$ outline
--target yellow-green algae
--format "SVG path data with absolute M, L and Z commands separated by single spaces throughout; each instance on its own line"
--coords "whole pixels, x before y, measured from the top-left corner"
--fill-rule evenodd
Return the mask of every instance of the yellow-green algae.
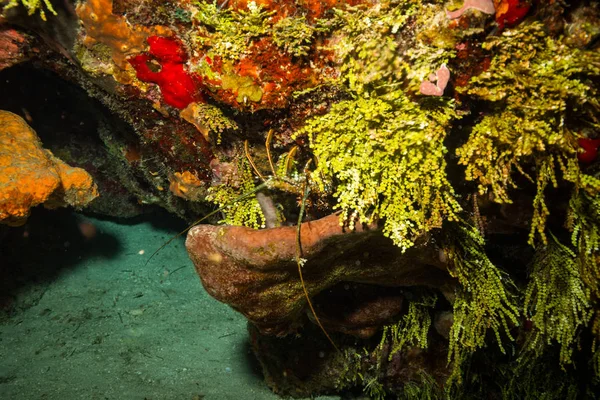
M 401 53 L 397 36 L 420 10 L 429 13 L 433 6 L 406 1 L 382 3 L 369 9 L 351 8 L 344 11 L 336 9 L 336 18 L 332 21 L 334 35 L 340 35 L 333 49 L 342 63 L 340 82 L 352 99 L 333 104 L 328 113 L 310 120 L 295 134 L 308 136 L 311 149 L 319 161 L 315 175 L 335 182 L 336 208 L 342 210 L 340 220 L 352 228 L 356 222 L 371 222 L 376 218 L 384 218 L 384 233 L 403 249 L 411 247 L 418 236 L 442 225 L 442 220 L 455 220 L 461 207 L 455 198 L 455 193 L 447 178 L 444 141 L 451 124 L 458 116 L 450 99 L 425 99 L 418 101 L 411 99 L 403 89 L 407 79 L 409 88 L 426 75 L 436 70 L 440 65 L 429 65 L 420 78 L 410 72 L 412 66 L 420 67 L 427 62 L 448 60 L 452 53 L 441 56 L 426 43 L 417 44 L 429 50 L 415 54 Z
M 570 203 L 570 223 L 572 230 L 571 242 L 576 252 L 576 261 L 579 273 L 584 286 L 589 293 L 592 314 L 590 325 L 593 336 L 592 353 L 592 364 L 597 378 L 600 379 L 600 253 L 600 199 L 598 195 L 592 196 L 585 192 L 580 192 L 573 196 Z
M 285 51 L 295 56 L 307 56 L 314 34 L 318 31 L 317 27 L 310 25 L 303 15 L 298 17 L 285 17 L 276 22 L 273 26 L 272 31 L 272 35 L 274 43 Z
M 488 70 L 472 79 L 463 91 L 477 98 L 490 102 L 491 110 L 473 127 L 467 143 L 458 149 L 459 163 L 466 166 L 466 180 L 477 180 L 480 193 L 492 192 L 494 201 L 501 203 L 511 202 L 510 189 L 516 188 L 513 175 L 517 172 L 536 184 L 537 192 L 534 202 L 534 215 L 531 223 L 530 244 L 535 244 L 536 234 L 546 244 L 545 226 L 549 211 L 546 205 L 544 191 L 549 184 L 557 188 L 557 170 L 561 171 L 563 179 L 590 193 L 596 194 L 600 189 L 600 180 L 582 172 L 577 161 L 577 133 L 573 125 L 575 120 L 579 126 L 586 121 L 597 125 L 594 115 L 598 113 L 597 89 L 592 85 L 593 79 L 600 79 L 600 53 L 571 48 L 546 34 L 542 23 L 537 22 L 530 24 L 525 24 L 519 29 L 507 31 L 500 36 L 488 39 L 482 47 L 493 52 L 494 57 Z
M 372 399 L 385 399 L 386 391 L 380 381 L 386 370 L 382 366 L 392 360 L 393 356 L 400 352 L 407 351 L 412 347 L 427 348 L 429 331 L 432 323 L 432 311 L 437 301 L 437 295 L 427 290 L 415 290 L 412 294 L 413 299 L 409 303 L 407 312 L 395 322 L 384 326 L 379 343 L 370 350 L 364 347 L 361 352 L 351 348 L 345 350 L 343 356 L 345 360 L 343 369 L 336 385 L 340 390 L 349 386 L 362 385 L 364 393 Z M 403 388 L 403 395 L 408 399 L 436 399 L 441 392 L 436 382 L 424 371 L 419 371 L 419 382 L 408 381 Z M 375 364 L 364 363 L 364 359 L 375 360 Z
M 328 114 L 310 120 L 297 134 L 307 134 L 313 151 L 319 162 L 315 176 L 323 175 L 336 180 L 337 186 L 334 195 L 338 200 L 336 207 L 342 210 L 340 219 L 352 229 L 355 222 L 370 223 L 376 218 L 385 218 L 384 233 L 403 249 L 411 247 L 417 237 L 435 227 L 440 227 L 444 219 L 454 219 L 461 208 L 455 198 L 454 191 L 446 176 L 445 148 L 443 143 L 450 120 L 454 114 L 451 103 L 444 100 L 428 103 L 429 107 L 411 101 L 402 92 L 398 91 L 384 97 L 367 99 L 360 97 L 334 104 Z
M 391 349 L 388 356 L 388 361 L 390 361 L 394 355 L 409 346 L 416 346 L 425 349 L 428 347 L 428 335 L 431 325 L 431 310 L 435 305 L 437 301 L 437 294 L 422 293 L 419 298 L 409 302 L 408 310 L 405 315 L 394 324 L 384 326 L 380 343 L 376 350 L 378 352 L 379 360 L 378 365 L 381 365 L 381 354 L 386 343 L 387 342 L 391 343 Z

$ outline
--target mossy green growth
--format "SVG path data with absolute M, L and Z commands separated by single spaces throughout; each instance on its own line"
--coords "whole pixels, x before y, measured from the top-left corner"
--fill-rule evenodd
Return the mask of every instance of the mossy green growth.
M 39 11 L 40 18 L 45 21 L 47 20 L 45 11 L 47 11 L 54 15 L 58 15 L 57 14 L 49 0 L 9 0 L 7 5 L 3 8 L 6 10 L 17 6 L 21 4 L 27 9 L 28 15 L 32 15 Z M 46 10 L 43 9 L 46 8 Z
M 446 399 L 476 400 L 487 399 L 518 400 L 575 400 L 579 398 L 595 399 L 593 386 L 578 380 L 582 374 L 579 370 L 576 374 L 568 373 L 556 367 L 556 348 L 549 348 L 539 357 L 531 357 L 532 353 L 523 353 L 516 358 L 506 355 L 498 354 L 491 349 L 476 353 L 471 360 L 471 364 L 465 367 L 470 369 L 469 381 L 459 387 L 453 387 L 450 392 L 446 391 Z
M 336 40 L 332 42 L 331 49 L 340 61 L 341 78 L 351 91 L 365 97 L 402 87 L 405 92 L 418 93 L 421 82 L 442 65 L 456 56 L 456 44 L 482 32 L 482 28 L 456 29 L 449 28 L 450 19 L 445 18 L 443 2 L 400 0 L 395 1 L 378 2 L 376 6 L 367 8 L 351 7 L 341 10 L 335 10 L 335 16 L 329 23 Z
M 240 158 L 238 165 L 237 182 L 228 182 L 209 188 L 206 200 L 214 203 L 223 208 L 223 218 L 219 223 L 238 226 L 245 226 L 257 229 L 265 227 L 265 219 L 260 206 L 256 198 L 253 194 L 255 190 L 254 178 L 248 162 L 245 158 Z
M 416 12 L 416 3 L 402 2 L 394 7 L 388 2 L 383 2 L 380 7 L 376 7 L 365 10 L 350 8 L 346 10 L 335 10 L 335 19 L 331 22 L 338 27 L 339 38 L 332 49 L 341 61 L 341 68 L 342 78 L 350 90 L 360 95 L 367 96 L 379 86 L 386 85 L 401 79 L 404 70 L 399 68 L 401 56 L 398 51 L 398 46 L 395 35 L 407 22 L 412 14 Z
M 337 38 L 332 48 L 340 62 L 341 75 L 338 84 L 344 87 L 353 99 L 334 104 L 326 115 L 312 118 L 295 136 L 306 134 L 309 138 L 311 149 L 319 161 L 315 176 L 323 176 L 336 187 L 334 195 L 339 200 L 335 208 L 342 209 L 341 222 L 353 227 L 355 222 L 370 223 L 376 218 L 384 219 L 384 233 L 404 250 L 412 246 L 416 237 L 441 225 L 443 220 L 454 220 L 461 209 L 446 175 L 446 168 L 444 140 L 452 122 L 458 118 L 451 99 L 423 98 L 418 102 L 409 99 L 407 93 L 419 86 L 419 81 L 439 67 L 438 61 L 449 59 L 454 54 L 444 47 L 432 51 L 426 44 L 418 42 L 423 51 L 408 55 L 400 50 L 413 44 L 415 30 L 424 28 L 416 22 L 419 13 L 434 14 L 442 10 L 442 6 L 410 1 L 385 2 L 369 8 L 352 7 L 342 10 L 334 10 L 336 16 L 328 22 L 333 36 Z M 421 68 L 418 76 L 411 72 L 417 63 Z
M 449 123 L 454 114 L 451 102 L 443 99 L 434 99 L 426 105 L 415 103 L 398 90 L 384 98 L 358 98 L 333 104 L 328 114 L 311 119 L 295 136 L 307 134 L 312 149 L 319 162 L 314 177 L 324 176 L 335 181 L 336 185 L 334 195 L 338 200 L 336 208 L 341 209 L 340 222 L 345 223 L 352 229 L 356 223 L 371 223 L 377 218 L 385 219 L 383 233 L 404 250 L 412 246 L 418 236 L 434 228 L 440 227 L 444 219 L 454 220 L 461 209 L 446 175 L 445 148 L 443 143 Z
M 570 48 L 560 41 L 547 36 L 541 23 L 537 23 L 523 24 L 517 29 L 505 31 L 501 36 L 488 39 L 483 45 L 485 49 L 493 51 L 494 57 L 489 69 L 480 75 L 471 79 L 469 86 L 462 91 L 489 102 L 490 111 L 474 126 L 466 143 L 458 149 L 459 163 L 466 166 L 466 179 L 478 181 L 480 194 L 491 191 L 496 202 L 505 203 L 511 202 L 509 190 L 516 187 L 512 176 L 517 171 L 537 185 L 537 194 L 534 201 L 534 214 L 531 225 L 530 244 L 535 244 L 536 233 L 545 244 L 545 223 L 549 212 L 545 203 L 544 191 L 549 184 L 558 186 L 556 170 L 561 170 L 564 179 L 587 191 L 598 191 L 599 181 L 583 174 L 577 161 L 578 146 L 575 123 L 580 124 L 584 121 L 594 123 L 597 111 L 596 90 L 592 80 L 600 78 L 600 53 Z
M 260 3 L 258 5 L 253 1 L 247 2 L 248 11 L 241 9 L 231 13 L 232 17 L 236 25 L 238 32 L 249 38 L 254 38 L 259 37 L 268 33 L 271 25 L 269 20 L 272 15 L 276 13 L 275 11 L 265 11 Z
M 420 371 L 419 376 L 419 382 L 410 381 L 404 384 L 402 391 L 402 399 L 407 400 L 435 400 L 443 398 L 442 390 L 433 377 L 424 371 Z
M 533 324 L 533 330 L 529 337 L 525 348 L 538 356 L 545 350 L 545 346 L 557 342 L 560 346 L 560 353 L 559 360 L 562 365 L 570 364 L 574 347 L 578 345 L 578 338 L 582 328 L 586 326 L 591 316 L 590 292 L 583 281 L 576 254 L 570 249 L 559 242 L 553 234 L 547 245 L 543 248 L 538 249 L 532 264 L 529 283 L 527 287 L 524 306 Z
M 308 24 L 304 16 L 298 17 L 286 17 L 281 19 L 274 24 L 273 29 L 273 40 L 276 45 L 294 56 L 302 56 L 307 55 L 314 35 L 317 29 L 313 26 Z
M 204 103 L 197 106 L 201 123 L 206 126 L 209 131 L 221 133 L 225 130 L 238 130 L 239 128 L 236 122 L 226 117 L 220 108 L 209 104 Z
M 216 1 L 209 3 L 194 1 L 195 9 L 192 13 L 192 18 L 199 26 L 199 30 L 193 37 L 193 41 L 198 45 L 212 46 L 212 56 L 217 55 L 230 60 L 238 60 L 246 51 L 253 40 L 269 33 L 271 28 L 270 17 L 275 13 L 266 11 L 254 2 L 248 2 L 248 11 L 242 10 L 233 11 L 229 9 L 218 6 Z
M 491 262 L 484 249 L 484 239 L 476 228 L 460 223 L 450 223 L 445 226 L 445 246 L 450 262 L 449 272 L 460 284 L 456 291 L 456 296 L 453 306 L 454 319 L 449 336 L 448 362 L 453 364 L 449 383 L 461 383 L 461 364 L 478 348 L 484 347 L 487 333 L 491 329 L 495 336 L 501 351 L 505 353 L 501 332 L 509 339 L 513 341 L 509 326 L 518 324 L 518 317 L 520 313 L 515 296 L 510 292 L 514 285 L 510 277 Z
M 375 400 L 385 400 L 386 392 L 382 384 L 378 378 L 374 377 L 368 381 L 364 387 L 363 391 L 370 399 Z
M 200 24 L 198 31 L 192 34 L 192 40 L 196 46 L 207 46 L 212 48 L 209 54 L 212 58 L 217 55 L 230 60 L 236 60 L 240 58 L 247 49 L 249 44 L 247 39 L 243 35 L 239 35 L 237 28 L 229 10 L 222 10 L 214 3 L 205 3 L 197 2 L 198 11 L 192 14 L 192 19 Z

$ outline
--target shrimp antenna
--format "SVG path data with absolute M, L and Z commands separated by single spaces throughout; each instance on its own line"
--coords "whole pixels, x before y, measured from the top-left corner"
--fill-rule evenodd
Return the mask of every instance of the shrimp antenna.
M 302 201 L 298 219 L 296 234 L 296 261 L 300 280 L 305 296 L 307 303 L 316 322 L 328 340 L 338 353 L 339 349 L 322 324 L 317 315 L 311 300 L 303 277 L 302 268 L 305 261 L 302 257 L 301 229 L 303 216 L 304 216 L 306 202 L 310 193 L 309 185 L 305 181 L 304 187 Z
M 257 186 L 251 191 L 243 194 L 227 203 L 221 207 L 211 212 L 199 219 L 195 221 L 187 227 L 182 231 L 172 237 L 166 242 L 153 252 L 144 265 L 145 268 L 153 258 L 157 254 L 174 240 L 183 235 L 193 227 L 197 225 L 219 212 L 225 209 L 231 205 L 236 203 L 249 197 L 255 194 L 268 186 L 268 181 Z

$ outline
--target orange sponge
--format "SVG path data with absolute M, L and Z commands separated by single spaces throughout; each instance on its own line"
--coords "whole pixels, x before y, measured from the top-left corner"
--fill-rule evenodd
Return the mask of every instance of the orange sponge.
M 182 172 L 176 172 L 171 176 L 169 177 L 170 183 L 170 191 L 177 196 L 192 201 L 198 201 L 204 199 L 207 193 L 204 183 L 195 175 L 189 171 Z
M 82 207 L 98 196 L 97 188 L 89 174 L 81 168 L 71 167 L 56 157 L 49 151 L 42 148 L 42 144 L 33 129 L 19 116 L 6 111 L 0 111 L 0 223 L 16 226 L 22 225 L 30 213 L 30 208 L 43 203 L 50 208 L 68 205 L 76 207 Z
M 146 39 L 153 35 L 166 36 L 171 32 L 168 28 L 159 26 L 151 27 L 133 26 L 128 23 L 125 17 L 112 14 L 113 8 L 113 0 L 89 0 L 79 4 L 76 10 L 78 16 L 83 24 L 86 35 L 84 42 L 85 45 L 90 46 L 96 43 L 101 43 L 107 46 L 111 50 L 112 58 L 119 68 L 123 69 L 127 68 L 126 57 L 137 54 L 143 51 L 147 48 Z

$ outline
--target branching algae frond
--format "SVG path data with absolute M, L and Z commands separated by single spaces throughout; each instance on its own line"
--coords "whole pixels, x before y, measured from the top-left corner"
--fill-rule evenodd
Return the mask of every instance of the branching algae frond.
M 517 188 L 513 175 L 518 172 L 536 185 L 529 241 L 531 245 L 540 244 L 533 263 L 524 305 L 533 325 L 533 331 L 529 336 L 525 348 L 539 358 L 550 344 L 558 344 L 560 365 L 572 364 L 572 352 L 577 348 L 580 334 L 590 325 L 596 341 L 600 338 L 600 315 L 597 311 L 600 294 L 598 265 L 599 225 L 598 211 L 600 184 L 598 177 L 584 173 L 578 161 L 578 140 L 582 127 L 598 129 L 597 81 L 600 74 L 600 53 L 571 48 L 563 40 L 547 36 L 542 23 L 536 22 L 506 32 L 501 36 L 488 39 L 483 48 L 493 51 L 494 57 L 488 70 L 473 79 L 463 92 L 487 102 L 488 109 L 481 120 L 473 127 L 467 142 L 457 150 L 460 164 L 466 165 L 466 178 L 478 182 L 480 193 L 491 192 L 493 200 L 500 203 L 510 203 L 514 194 L 510 191 Z M 572 190 L 568 226 L 572 231 L 573 250 L 553 237 L 548 241 L 546 234 L 546 221 L 550 212 L 546 199 L 546 188 L 560 185 Z M 593 360 L 600 360 L 595 342 Z
M 341 61 L 339 84 L 343 85 L 352 99 L 333 104 L 328 114 L 311 119 L 296 135 L 307 135 L 313 152 L 319 161 L 316 176 L 324 176 L 336 183 L 337 208 L 342 210 L 341 220 L 352 228 L 355 222 L 370 223 L 376 218 L 384 219 L 384 234 L 392 239 L 396 245 L 405 250 L 413 245 L 416 238 L 424 233 L 441 226 L 443 220 L 455 220 L 461 208 L 446 174 L 446 168 L 444 139 L 451 124 L 457 117 L 453 102 L 447 99 L 424 99 L 420 102 L 410 99 L 407 94 L 423 77 L 440 67 L 429 62 L 450 59 L 454 53 L 434 48 L 408 35 L 400 41 L 399 36 L 407 26 L 421 12 L 427 13 L 434 8 L 416 2 L 400 1 L 396 2 L 383 2 L 376 7 L 364 10 L 360 9 L 337 10 L 331 27 L 337 40 L 331 49 Z M 404 54 L 400 46 L 407 46 L 406 41 L 416 41 L 423 51 Z M 422 76 L 415 75 L 412 66 L 417 66 Z
M 547 345 L 557 342 L 560 346 L 560 364 L 570 364 L 573 350 L 577 343 L 581 328 L 587 325 L 591 315 L 590 302 L 590 291 L 583 282 L 576 254 L 558 241 L 557 237 L 552 236 L 546 247 L 537 251 L 533 264 L 529 284 L 527 288 L 524 306 L 533 323 L 533 331 L 529 338 L 526 348 L 539 356 Z
M 391 346 L 388 357 L 389 362 L 395 354 L 401 351 L 408 346 L 417 346 L 423 349 L 428 348 L 428 335 L 431 325 L 431 310 L 435 306 L 437 299 L 436 294 L 422 294 L 420 299 L 416 299 L 410 302 L 407 313 L 395 324 L 384 326 L 381 341 L 376 350 L 381 354 L 385 344 L 389 341 Z M 379 365 L 383 360 L 379 360 Z
M 333 22 L 334 32 L 336 39 L 331 49 L 341 62 L 340 70 L 349 89 L 360 95 L 367 96 L 394 88 L 402 87 L 406 92 L 417 93 L 422 80 L 456 56 L 455 46 L 462 40 L 466 40 L 481 32 L 481 28 L 459 29 L 448 29 L 449 21 L 446 17 L 442 6 L 424 2 L 401 0 L 381 2 L 376 6 L 366 10 L 351 8 L 343 11 L 337 9 Z
M 599 195 L 591 196 L 583 191 L 573 196 L 570 205 L 570 224 L 572 228 L 572 243 L 577 251 L 577 262 L 581 279 L 590 295 L 590 300 L 592 304 L 591 330 L 594 337 L 592 362 L 597 378 L 600 378 L 600 252 L 600 199 Z
M 505 352 L 502 342 L 501 331 L 512 340 L 508 326 L 518 325 L 518 318 L 520 314 L 516 301 L 516 297 L 509 291 L 515 287 L 509 276 L 492 263 L 485 252 L 483 238 L 476 228 L 458 224 L 446 230 L 446 238 L 448 257 L 453 266 L 449 270 L 450 274 L 458 279 L 460 287 L 457 291 L 453 309 L 454 321 L 450 331 L 448 361 L 453 363 L 453 369 L 450 382 L 461 380 L 460 365 L 475 350 L 484 346 L 487 332 L 491 328 L 496 338 L 501 351 Z
M 225 131 L 234 131 L 240 129 L 236 122 L 228 118 L 219 107 L 206 103 L 193 102 L 180 113 L 181 117 L 196 126 L 196 127 L 203 135 L 207 141 L 216 134 L 217 144 L 221 144 L 222 134 Z
M 570 219 L 569 223 L 572 229 L 572 243 L 578 251 L 578 256 L 582 265 L 582 279 L 591 290 L 596 297 L 600 299 L 600 266 L 598 262 L 598 252 L 600 249 L 600 198 L 598 195 L 592 196 L 585 192 L 580 192 L 574 195 L 570 203 Z M 600 334 L 600 330 L 596 332 Z
M 401 79 L 403 70 L 399 68 L 401 60 L 395 35 L 406 23 L 417 8 L 413 5 L 399 5 L 390 9 L 388 3 L 384 2 L 381 6 L 384 10 L 370 9 L 366 11 L 352 9 L 348 11 L 336 10 L 335 24 L 339 25 L 340 38 L 332 49 L 342 62 L 340 70 L 349 89 L 360 95 L 371 91 L 378 86 L 386 85 Z
M 560 42 L 547 36 L 541 23 L 534 23 L 517 30 L 507 31 L 500 37 L 489 39 L 484 45 L 485 49 L 494 51 L 494 57 L 489 70 L 472 79 L 465 92 L 490 102 L 491 111 L 474 127 L 466 144 L 457 150 L 460 164 L 466 165 L 466 179 L 477 181 L 482 194 L 490 190 L 496 202 L 504 203 L 511 202 L 509 189 L 516 187 L 512 174 L 517 171 L 537 185 L 537 194 L 534 201 L 534 216 L 531 224 L 530 243 L 534 245 L 536 233 L 546 242 L 544 228 L 549 212 L 545 202 L 544 189 L 550 184 L 557 186 L 556 169 L 560 169 L 564 179 L 587 191 L 598 191 L 599 181 L 581 173 L 576 157 L 578 149 L 576 133 L 572 131 L 572 121 L 595 121 L 591 114 L 598 109 L 595 89 L 590 82 L 600 76 L 600 53 L 569 48 Z
M 413 293 L 414 298 L 409 302 L 407 312 L 398 321 L 384 326 L 379 344 L 371 349 L 363 348 L 362 352 L 356 352 L 347 350 L 344 356 L 348 361 L 339 379 L 338 386 L 340 388 L 362 384 L 364 393 L 374 399 L 384 399 L 386 394 L 385 388 L 381 385 L 380 380 L 385 373 L 384 365 L 388 364 L 398 353 L 409 352 L 414 346 L 425 350 L 428 346 L 428 337 L 432 324 L 432 313 L 437 301 L 437 295 L 427 290 L 418 290 Z M 437 398 L 440 391 L 437 382 L 422 369 L 419 373 L 419 381 L 409 381 L 404 384 L 403 395 L 408 399 L 432 399 Z M 362 362 L 363 358 L 376 360 L 376 364 L 366 368 Z M 406 355 L 399 354 L 401 358 Z

